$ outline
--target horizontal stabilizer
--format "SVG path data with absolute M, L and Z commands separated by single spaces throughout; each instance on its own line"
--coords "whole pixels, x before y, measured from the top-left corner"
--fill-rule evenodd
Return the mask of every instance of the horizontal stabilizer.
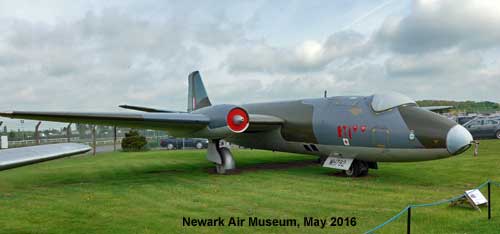
M 63 143 L 59 144 L 54 144 L 34 146 L 8 149 L 0 150 L 0 170 L 4 170 L 8 169 L 42 162 L 84 153 L 89 151 L 92 149 L 88 145 L 76 143 Z
M 128 105 L 119 105 L 119 107 L 126 109 L 134 110 L 139 111 L 154 113 L 186 113 L 184 112 L 178 111 L 174 111 L 158 109 L 154 108 L 138 106 Z

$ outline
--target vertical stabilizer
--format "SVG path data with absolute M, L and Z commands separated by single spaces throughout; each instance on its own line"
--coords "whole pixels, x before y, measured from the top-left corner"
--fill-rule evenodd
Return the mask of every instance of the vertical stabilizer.
M 204 107 L 211 106 L 211 103 L 208 97 L 199 72 L 197 71 L 193 71 L 188 77 L 189 86 L 188 87 L 188 107 L 187 111 L 190 112 Z

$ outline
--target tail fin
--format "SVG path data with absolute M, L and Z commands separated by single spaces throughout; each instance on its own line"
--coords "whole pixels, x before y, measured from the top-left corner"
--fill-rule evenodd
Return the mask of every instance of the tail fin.
M 187 111 L 190 112 L 204 107 L 211 106 L 211 103 L 208 97 L 204 86 L 199 72 L 195 71 L 190 74 L 188 78 L 189 82 L 188 91 L 188 107 Z

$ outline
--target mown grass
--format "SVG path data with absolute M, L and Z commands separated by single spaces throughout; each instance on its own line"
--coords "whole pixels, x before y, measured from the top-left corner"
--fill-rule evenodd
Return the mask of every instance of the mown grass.
M 379 170 L 372 170 L 367 178 L 348 178 L 336 176 L 337 171 L 309 163 L 316 159 L 309 156 L 253 150 L 237 150 L 233 152 L 241 172 L 231 175 L 218 175 L 211 173 L 212 165 L 205 160 L 204 151 L 159 151 L 135 153 L 106 153 L 95 156 L 78 156 L 0 172 L 0 233 L 243 233 L 361 233 L 387 220 L 409 204 L 426 203 L 452 197 L 478 185 L 489 178 L 500 182 L 500 141 L 496 140 L 481 141 L 479 157 L 473 158 L 470 151 L 460 156 L 441 160 L 416 163 L 379 163 Z M 492 187 L 493 219 L 488 221 L 485 207 L 481 212 L 472 209 L 443 205 L 412 210 L 412 230 L 416 233 L 498 233 L 500 229 L 500 187 Z M 314 227 L 182 227 L 182 217 L 207 218 L 220 216 L 226 219 L 232 216 L 246 218 L 253 216 L 264 218 L 295 218 L 302 225 L 303 217 L 329 218 L 333 216 L 356 217 L 356 226 L 328 227 L 322 229 Z M 403 233 L 406 229 L 406 215 L 381 229 L 378 233 Z M 274 169 L 258 166 L 263 164 L 272 164 Z

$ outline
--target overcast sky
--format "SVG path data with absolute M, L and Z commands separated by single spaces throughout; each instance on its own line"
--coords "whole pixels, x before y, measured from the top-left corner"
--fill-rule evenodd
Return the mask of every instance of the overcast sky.
M 314 97 L 321 97 L 325 88 L 329 95 L 369 95 L 376 92 L 391 91 L 401 92 L 415 99 L 486 100 L 500 102 L 500 1 L 438 1 L 432 0 L 410 1 L 385 0 L 295 1 L 123 1 L 33 1 L 0 1 L 0 110 L 13 110 L 119 111 L 116 105 L 125 103 L 185 111 L 187 100 L 187 74 L 194 70 L 200 70 L 212 103 L 239 103 Z M 19 128 L 18 121 L 8 121 L 9 127 Z

